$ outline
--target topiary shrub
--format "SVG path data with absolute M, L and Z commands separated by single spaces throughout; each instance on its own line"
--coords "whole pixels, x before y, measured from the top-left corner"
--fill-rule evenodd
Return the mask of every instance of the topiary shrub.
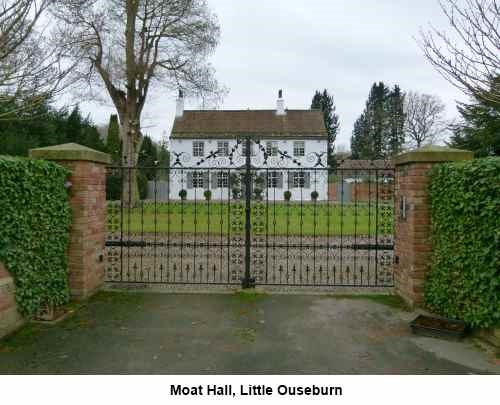
M 497 325 L 500 321 L 500 158 L 488 158 L 473 161 L 449 163 L 436 166 L 430 173 L 431 179 L 429 189 L 431 212 L 433 254 L 431 269 L 427 277 L 424 288 L 425 304 L 432 310 L 444 316 L 464 320 L 468 325 L 476 327 L 488 327 Z
M 69 301 L 69 291 L 66 252 L 68 247 L 71 216 L 68 193 L 65 182 L 69 174 L 68 170 L 52 162 L 20 158 L 0 157 L 0 261 L 4 263 L 15 280 L 17 305 L 19 310 L 25 317 L 30 318 L 37 314 L 43 307 L 61 305 Z
M 234 200 L 236 200 L 240 198 L 241 190 L 240 188 L 234 187 L 232 190 L 232 195 Z
M 210 201 L 212 196 L 212 192 L 209 190 L 205 190 L 204 192 L 204 196 L 206 200 L 206 201 Z
M 179 192 L 179 196 L 181 199 L 182 200 L 186 200 L 187 196 L 187 191 L 185 189 L 181 189 Z
M 255 188 L 254 191 L 254 193 L 255 199 L 259 201 L 262 200 L 263 196 L 262 197 L 263 190 L 259 188 Z
M 311 197 L 312 201 L 316 202 L 319 196 L 319 193 L 316 191 L 312 191 L 311 193 Z
M 291 199 L 292 193 L 288 190 L 284 192 L 284 197 L 285 201 L 290 201 Z

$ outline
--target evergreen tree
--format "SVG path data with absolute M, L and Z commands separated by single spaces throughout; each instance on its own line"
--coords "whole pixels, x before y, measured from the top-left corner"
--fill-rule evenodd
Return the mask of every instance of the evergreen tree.
M 83 126 L 81 113 L 78 105 L 76 105 L 70 114 L 67 119 L 66 129 L 65 134 L 66 132 L 66 142 L 71 142 L 78 143 L 82 138 L 82 128 Z
M 110 117 L 108 128 L 106 143 L 107 152 L 112 156 L 112 160 L 115 164 L 119 164 L 121 160 L 121 143 L 119 125 L 118 121 L 118 117 L 116 114 L 112 114 Z
M 35 105 L 28 100 L 22 101 L 16 101 L 17 107 L 23 113 L 17 116 L 10 115 L 9 120 L 0 120 L 0 154 L 27 156 L 29 149 L 64 143 L 73 142 L 99 150 L 104 151 L 104 146 L 95 127 L 89 118 L 84 119 L 77 106 L 69 115 L 66 109 L 55 110 L 48 101 Z M 11 111 L 15 107 L 12 101 L 0 102 L 0 111 Z M 29 103 L 31 108 L 23 108 L 21 103 Z
M 405 140 L 404 123 L 405 119 L 404 106 L 405 94 L 402 93 L 399 86 L 395 85 L 389 96 L 388 104 L 389 122 L 389 137 L 387 145 L 386 155 L 394 156 L 401 152 Z
M 369 154 L 372 147 L 370 141 L 368 123 L 364 112 L 354 123 L 353 134 L 351 138 L 351 159 L 361 159 Z
M 399 152 L 404 142 L 404 113 L 403 107 L 404 95 L 398 85 L 391 91 L 383 82 L 379 82 L 372 85 L 364 111 L 355 123 L 351 140 L 351 149 L 353 158 L 358 159 L 385 159 L 391 157 Z
M 460 103 L 457 107 L 462 118 L 463 122 L 453 127 L 453 134 L 450 141 L 450 146 L 462 149 L 466 149 L 474 152 L 476 157 L 495 156 L 500 156 L 500 102 L 496 101 L 495 97 L 490 97 L 488 93 L 483 96 L 475 98 L 471 104 Z M 492 85 L 500 87 L 500 75 Z
M 104 152 L 108 151 L 107 150 L 106 146 L 103 141 L 96 126 L 92 125 L 87 119 L 83 122 L 82 133 L 82 139 L 80 142 L 84 145 L 90 148 Z
M 162 180 L 168 180 L 170 161 L 170 156 L 169 152 L 167 148 L 166 142 L 162 141 L 159 146 L 158 152 L 158 156 L 159 166 L 162 168 L 159 173 L 159 178 Z
M 324 121 L 328 136 L 327 162 L 329 167 L 335 167 L 334 145 L 340 126 L 339 116 L 336 113 L 336 108 L 333 96 L 329 94 L 325 88 L 322 92 L 316 91 L 313 97 L 311 105 L 311 109 L 320 109 L 323 113 Z
M 156 146 L 153 142 L 149 136 L 145 135 L 142 143 L 139 155 L 138 162 L 139 166 L 145 167 L 145 169 L 140 170 L 144 173 L 148 180 L 154 180 L 155 176 L 155 171 L 154 167 L 158 165 L 158 154 Z

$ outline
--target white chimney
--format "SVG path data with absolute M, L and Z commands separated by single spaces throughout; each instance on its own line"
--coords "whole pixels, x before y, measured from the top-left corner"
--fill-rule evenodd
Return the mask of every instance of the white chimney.
M 285 106 L 283 96 L 283 92 L 280 88 L 278 95 L 277 105 L 276 114 L 281 116 L 286 115 Z
M 180 88 L 179 91 L 178 97 L 176 100 L 176 117 L 178 117 L 179 118 L 183 116 L 184 108 L 184 101 L 183 92 Z

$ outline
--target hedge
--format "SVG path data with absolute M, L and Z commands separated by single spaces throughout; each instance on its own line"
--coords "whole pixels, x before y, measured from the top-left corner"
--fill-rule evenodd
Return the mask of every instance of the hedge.
M 4 263 L 15 280 L 16 290 L 16 299 L 20 313 L 29 318 L 36 314 L 45 305 L 61 305 L 69 300 L 68 276 L 66 255 L 69 239 L 71 216 L 68 193 L 65 187 L 65 182 L 69 174 L 68 170 L 52 162 L 0 156 L 0 261 Z
M 496 157 L 463 162 L 448 163 L 436 166 L 430 173 L 431 178 L 429 192 L 430 197 L 433 253 L 432 266 L 425 283 L 424 295 L 427 306 L 443 316 L 464 320 L 468 325 L 475 327 L 489 327 L 498 325 L 500 321 L 500 158 Z

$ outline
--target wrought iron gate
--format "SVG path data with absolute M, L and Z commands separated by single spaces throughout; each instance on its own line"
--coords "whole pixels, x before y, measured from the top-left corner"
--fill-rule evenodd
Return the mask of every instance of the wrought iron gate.
M 335 169 L 326 168 L 322 154 L 309 154 L 301 160 L 279 150 L 270 150 L 257 139 L 238 140 L 227 152 L 215 151 L 190 165 L 192 158 L 181 153 L 173 154 L 170 167 L 109 167 L 107 183 L 108 207 L 108 236 L 106 244 L 106 277 L 108 283 L 186 285 L 193 284 L 251 286 L 257 285 L 282 286 L 316 286 L 385 287 L 393 284 L 394 169 L 385 163 L 366 161 L 340 162 Z

